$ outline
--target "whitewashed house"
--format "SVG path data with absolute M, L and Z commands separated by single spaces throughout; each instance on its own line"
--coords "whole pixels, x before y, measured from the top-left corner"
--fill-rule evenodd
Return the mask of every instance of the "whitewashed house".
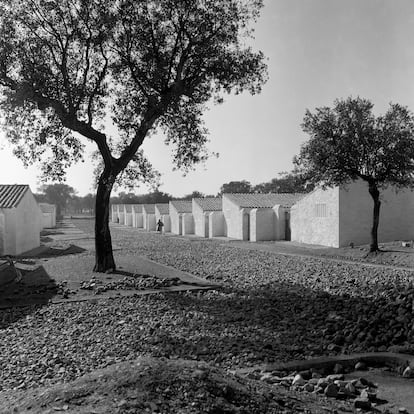
M 358 245 L 370 243 L 370 234 L 373 218 L 373 201 L 368 191 L 368 184 L 361 179 L 344 186 L 324 189 L 318 188 L 299 201 L 291 210 L 291 225 L 292 241 L 335 247 L 347 246 L 351 243 Z M 391 186 L 384 190 L 380 190 L 381 196 L 380 218 L 378 232 L 378 239 L 379 243 L 397 240 L 414 240 L 414 192 L 408 189 L 396 189 Z
M 289 223 L 291 206 L 304 196 L 303 194 L 276 193 L 260 194 L 243 194 L 223 194 L 222 198 L 223 202 L 223 212 L 227 228 L 227 237 L 242 240 L 258 241 L 281 240 L 289 240 L 290 236 Z
M 205 198 L 192 198 L 192 212 L 194 219 L 194 234 L 198 236 L 207 238 L 217 236 L 224 236 L 226 233 L 224 215 L 222 211 L 222 199 L 217 197 L 209 197 Z
M 41 211 L 41 227 L 42 229 L 47 228 L 52 228 L 56 227 L 56 205 L 47 203 L 38 203 L 39 207 Z
M 124 224 L 125 210 L 124 205 L 122 204 L 118 204 L 117 207 L 117 214 L 116 216 L 117 220 L 116 222 L 120 224 Z
M 169 202 L 169 208 L 171 223 L 171 232 L 178 235 L 194 234 L 194 221 L 192 213 L 192 200 L 173 200 Z
M 153 204 L 143 204 L 143 225 L 145 230 L 150 231 L 154 231 L 156 230 L 155 209 L 155 205 Z
M 41 216 L 42 214 L 38 204 L 35 199 L 28 185 L 0 185 L 0 255 L 17 255 L 37 247 L 40 245 L 40 232 L 42 224 Z
M 132 226 L 133 224 L 133 215 L 132 204 L 125 204 L 124 207 L 124 217 L 123 224 L 127 226 Z
M 112 204 L 111 207 L 111 220 L 113 223 L 117 223 L 119 222 L 118 209 L 118 204 Z
M 159 219 L 164 224 L 163 229 L 164 232 L 171 232 L 171 221 L 169 211 L 169 203 L 159 203 L 155 204 L 155 219 L 157 224 Z
M 142 228 L 144 227 L 143 216 L 143 206 L 140 204 L 135 204 L 133 205 L 132 206 L 132 226 L 136 228 Z

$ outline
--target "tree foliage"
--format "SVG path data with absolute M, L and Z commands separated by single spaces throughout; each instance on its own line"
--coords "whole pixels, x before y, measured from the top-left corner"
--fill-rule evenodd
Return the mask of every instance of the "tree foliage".
M 42 185 L 39 189 L 40 193 L 41 191 L 40 197 L 45 201 L 52 204 L 56 204 L 56 210 L 57 216 L 61 216 L 63 212 L 68 205 L 71 200 L 76 196 L 76 192 L 74 188 L 66 184 L 62 183 L 54 183 L 56 184 Z
M 162 192 L 157 190 L 157 191 L 151 193 L 139 195 L 132 193 L 121 192 L 116 196 L 111 198 L 111 204 L 146 204 L 167 203 L 174 198 L 170 194 Z
M 240 181 L 232 181 L 228 183 L 225 183 L 221 186 L 219 194 L 228 193 L 250 193 L 254 191 L 250 182 L 246 180 L 242 180 Z
M 166 142 L 175 146 L 173 158 L 176 165 L 185 169 L 206 158 L 207 131 L 201 117 L 207 102 L 214 97 L 219 98 L 221 92 L 259 91 L 264 80 L 265 68 L 262 54 L 254 52 L 240 41 L 247 32 L 249 22 L 256 18 L 261 5 L 261 1 L 219 1 L 215 0 L 181 1 L 166 0 L 158 1 L 128 0 L 109 2 L 86 0 L 70 0 L 61 2 L 56 0 L 1 0 L 0 5 L 0 82 L 3 87 L 2 111 L 5 115 L 8 136 L 16 146 L 16 155 L 29 162 L 48 154 L 45 174 L 59 178 L 70 161 L 80 159 L 82 151 L 82 142 L 70 132 L 76 132 L 96 142 L 104 164 L 116 164 L 116 175 L 125 169 L 153 127 L 161 127 L 166 135 Z M 108 136 L 102 132 L 103 123 L 109 117 L 118 133 L 109 141 Z
M 208 156 L 207 148 L 208 132 L 201 116 L 211 100 L 220 102 L 222 93 L 259 92 L 266 78 L 266 68 L 262 53 L 253 51 L 245 41 L 251 34 L 251 24 L 257 18 L 262 4 L 261 0 L 118 0 L 109 2 L 101 0 L 0 0 L 0 109 L 4 115 L 7 136 L 15 145 L 15 154 L 29 163 L 46 159 L 43 170 L 47 176 L 62 179 L 65 169 L 72 161 L 81 159 L 84 137 L 96 144 L 101 161 L 96 200 L 96 241 L 97 263 L 95 270 L 104 271 L 115 267 L 108 224 L 110 194 L 114 184 L 124 171 L 127 179 L 147 177 L 152 166 L 139 150 L 144 140 L 157 130 L 164 131 L 166 143 L 172 146 L 174 164 L 185 171 Z
M 185 195 L 180 199 L 187 200 L 192 200 L 194 198 L 202 198 L 206 197 L 206 195 L 199 191 L 195 190 L 190 194 Z
M 261 193 L 305 193 L 313 190 L 314 186 L 313 184 L 309 183 L 307 179 L 303 176 L 292 172 L 283 172 L 279 173 L 279 177 L 271 179 L 269 182 L 258 184 L 254 186 L 254 192 Z
M 314 183 L 318 183 L 324 186 L 335 186 L 349 183 L 354 180 L 361 179 L 367 182 L 369 192 L 374 201 L 374 211 L 371 250 L 378 250 L 377 235 L 379 216 L 380 202 L 379 198 L 380 190 L 390 185 L 398 187 L 413 186 L 414 162 L 414 121 L 412 113 L 405 107 L 398 104 L 391 104 L 384 115 L 375 116 L 373 112 L 373 105 L 368 99 L 350 98 L 343 100 L 336 100 L 333 107 L 324 107 L 318 108 L 312 113 L 307 109 L 302 126 L 303 130 L 311 137 L 302 147 L 299 156 L 294 159 L 298 171 Z

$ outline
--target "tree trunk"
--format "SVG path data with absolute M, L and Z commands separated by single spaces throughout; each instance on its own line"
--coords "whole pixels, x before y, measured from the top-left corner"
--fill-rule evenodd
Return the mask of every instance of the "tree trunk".
M 373 215 L 373 222 L 371 232 L 371 237 L 370 252 L 375 252 L 379 250 L 378 243 L 378 234 L 379 218 L 381 202 L 380 203 L 379 197 L 380 193 L 375 182 L 369 182 L 369 192 L 374 202 Z
M 93 270 L 96 272 L 111 272 L 116 270 L 116 267 L 113 255 L 111 236 L 109 227 L 110 197 L 114 180 L 112 174 L 106 171 L 104 171 L 100 177 L 96 196 L 95 209 L 95 266 Z

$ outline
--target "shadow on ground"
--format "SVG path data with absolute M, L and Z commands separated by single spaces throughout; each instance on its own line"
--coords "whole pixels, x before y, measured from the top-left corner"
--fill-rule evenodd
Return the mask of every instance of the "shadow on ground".
M 347 295 L 335 295 L 322 291 L 316 291 L 296 285 L 277 282 L 246 291 L 233 289 L 222 295 L 193 295 L 185 297 L 177 295 L 166 298 L 171 302 L 175 302 L 174 307 L 185 308 L 189 315 L 187 324 L 197 331 L 206 319 L 208 328 L 196 341 L 194 337 L 180 338 L 181 347 L 191 354 L 200 352 L 220 358 L 230 353 L 236 358 L 241 357 L 256 361 L 287 359 L 299 359 L 305 357 L 354 352 L 386 350 L 389 346 L 402 344 L 414 337 L 414 332 L 408 316 L 406 321 L 401 318 L 401 306 L 384 298 L 373 298 L 351 297 Z M 177 342 L 176 334 L 171 336 L 165 343 L 169 341 Z
M 59 248 L 48 246 L 41 246 L 18 256 L 18 258 L 48 258 L 60 256 L 63 256 L 82 253 L 86 251 L 84 248 L 71 244 L 70 243 L 69 247 L 63 248 Z
M 2 258 L 13 265 L 3 266 L 0 270 L 0 329 L 4 328 L 31 313 L 39 307 L 50 303 L 51 299 L 58 294 L 60 287 L 60 283 L 50 276 L 43 265 L 40 259 L 45 259 L 78 254 L 86 250 L 75 245 L 70 245 L 65 248 L 59 248 L 47 246 L 41 246 L 11 259 L 9 258 Z
M 21 275 L 21 280 L 14 279 L 7 283 L 0 286 L 0 329 L 4 329 L 11 324 L 33 312 L 40 306 L 48 304 L 52 297 L 56 295 L 58 288 L 54 280 L 49 277 L 42 265 L 33 270 L 18 269 Z

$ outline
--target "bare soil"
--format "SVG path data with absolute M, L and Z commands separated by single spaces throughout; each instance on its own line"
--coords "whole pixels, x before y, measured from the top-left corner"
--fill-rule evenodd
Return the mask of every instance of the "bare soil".
M 349 404 L 326 399 L 320 396 L 289 391 L 282 387 L 270 386 L 264 383 L 239 377 L 207 364 L 195 361 L 159 359 L 155 358 L 140 358 L 133 361 L 121 363 L 93 372 L 67 384 L 59 384 L 52 387 L 0 395 L 0 409 L 2 413 L 17 413 L 46 414 L 61 411 L 74 414 L 123 413 L 175 413 L 188 414 L 192 413 L 229 414 L 295 413 L 300 412 L 310 413 L 349 412 Z

